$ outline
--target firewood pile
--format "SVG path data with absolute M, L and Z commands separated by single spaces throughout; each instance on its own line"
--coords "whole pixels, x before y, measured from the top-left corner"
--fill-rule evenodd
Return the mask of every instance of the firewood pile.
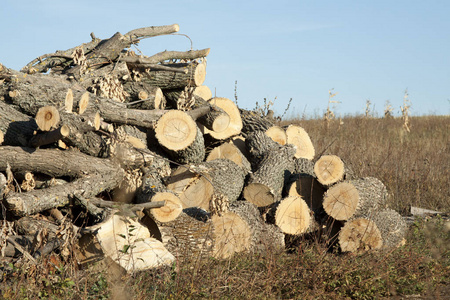
M 226 258 L 240 252 L 258 252 L 289 247 L 307 236 L 327 237 L 344 251 L 356 252 L 396 247 L 402 242 L 407 227 L 399 214 L 386 208 L 386 187 L 376 178 L 356 178 L 339 157 L 331 155 L 316 157 L 314 146 L 304 129 L 296 125 L 280 127 L 272 116 L 241 109 L 230 99 L 214 96 L 204 84 L 209 49 L 185 51 L 164 51 L 151 56 L 139 55 L 130 49 L 142 39 L 178 32 L 180 26 L 174 25 L 142 28 L 101 40 L 91 33 L 92 41 L 74 48 L 40 56 L 18 71 L 0 65 L 0 245 L 1 257 L 21 257 L 35 263 L 42 256 L 55 252 L 65 258 L 74 257 L 81 266 L 108 257 L 130 272 L 152 268 L 191 258 L 207 257 Z

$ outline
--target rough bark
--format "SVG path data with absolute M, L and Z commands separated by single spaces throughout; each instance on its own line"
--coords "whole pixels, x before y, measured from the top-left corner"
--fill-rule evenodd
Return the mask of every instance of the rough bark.
M 3 145 L 18 146 L 27 146 L 29 141 L 33 137 L 33 133 L 38 129 L 35 120 L 31 117 L 24 114 L 18 111 L 4 101 L 0 101 L 0 130 L 4 133 L 4 138 Z
M 295 148 L 289 146 L 280 146 L 279 149 L 274 149 L 266 153 L 260 164 L 258 169 L 251 174 L 248 183 L 244 189 L 244 198 L 259 207 L 262 207 L 270 205 L 280 200 L 281 198 L 286 175 L 291 171 L 293 158 L 295 153 Z
M 247 201 L 236 201 L 230 204 L 229 210 L 238 215 L 248 224 L 251 232 L 250 252 L 255 253 L 269 253 L 274 250 L 276 251 L 283 249 L 285 245 L 284 240 L 284 235 L 278 227 L 272 224 L 265 223 L 261 216 L 257 206 Z
M 242 130 L 243 135 L 246 136 L 246 135 L 256 131 L 262 131 L 264 132 L 274 125 L 272 120 L 271 120 L 267 118 L 261 117 L 261 115 L 253 111 L 243 109 L 239 109 L 240 115 L 241 116 L 243 125 Z
M 152 86 L 143 82 L 124 82 L 123 87 L 124 91 L 129 95 L 128 98 L 129 106 L 129 108 L 138 109 L 144 109 L 148 110 L 155 109 L 164 109 L 166 105 L 165 98 L 162 91 L 159 87 Z
M 170 64 L 163 65 L 173 68 L 183 69 L 188 71 L 187 73 L 162 70 L 142 69 L 139 70 L 140 77 L 140 81 L 150 85 L 159 87 L 164 90 L 165 89 L 173 89 L 189 87 L 193 87 L 202 85 L 205 79 L 206 73 L 206 64 L 194 61 L 190 63 Z
M 245 173 L 243 169 L 230 160 L 224 159 L 217 159 L 215 160 L 201 163 L 189 168 L 181 167 L 174 171 L 168 180 L 167 187 L 178 194 L 182 203 L 184 208 L 193 207 L 199 207 L 205 210 L 210 210 L 211 199 L 223 201 L 226 208 L 230 202 L 236 201 L 241 192 L 244 183 Z
M 406 232 L 408 228 L 406 222 L 401 215 L 397 212 L 391 209 L 385 209 L 377 212 L 372 218 L 373 222 L 375 223 L 380 231 L 383 242 L 383 249 L 390 249 L 398 247 L 402 245 L 405 241 Z
M 328 189 L 324 197 L 323 206 L 328 215 L 337 220 L 348 220 L 352 218 L 359 218 L 363 217 L 370 218 L 374 212 L 384 207 L 387 199 L 387 191 L 385 186 L 379 179 L 372 177 L 367 177 L 359 179 L 344 181 L 337 184 Z
M 245 145 L 250 157 L 250 161 L 254 171 L 259 166 L 262 160 L 267 153 L 274 149 L 279 149 L 280 145 L 274 141 L 268 136 L 266 135 L 264 131 L 255 131 L 248 135 L 245 140 Z

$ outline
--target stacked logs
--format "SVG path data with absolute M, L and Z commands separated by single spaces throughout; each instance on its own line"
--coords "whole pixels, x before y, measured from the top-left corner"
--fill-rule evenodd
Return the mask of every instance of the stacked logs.
M 67 257 L 70 250 L 74 251 L 78 262 L 82 265 L 108 256 L 130 272 L 170 264 L 175 260 L 205 257 L 227 258 L 238 252 L 262 252 L 286 247 L 287 237 L 298 237 L 314 233 L 323 234 L 325 228 L 334 229 L 343 251 L 355 251 L 397 246 L 404 234 L 403 221 L 395 211 L 384 209 L 386 190 L 381 182 L 373 178 L 356 179 L 337 156 L 323 156 L 314 162 L 314 146 L 304 129 L 296 125 L 279 127 L 271 116 L 238 108 L 234 102 L 226 98 L 214 97 L 208 87 L 204 86 L 208 49 L 183 52 L 166 51 L 150 56 L 138 56 L 128 48 L 145 38 L 177 32 L 179 27 L 175 25 L 141 28 L 103 40 L 93 37 L 90 42 L 71 49 L 41 56 L 28 64 L 19 72 L 0 65 L 0 148 L 1 256 L 25 255 L 32 262 L 54 250 Z

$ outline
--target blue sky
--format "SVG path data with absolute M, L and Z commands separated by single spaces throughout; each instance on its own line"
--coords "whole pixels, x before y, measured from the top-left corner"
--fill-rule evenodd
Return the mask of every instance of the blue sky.
M 328 91 L 333 88 L 337 95 L 336 114 L 363 114 L 367 100 L 371 100 L 372 106 L 380 116 L 387 99 L 392 104 L 395 114 L 399 116 L 405 90 L 409 93 L 413 114 L 450 115 L 450 1 L 405 1 L 401 0 L 387 1 L 283 1 L 211 1 L 177 1 L 110 1 L 3 0 L 0 10 L 2 16 L 0 62 L 6 66 L 17 70 L 38 56 L 58 50 L 68 49 L 90 40 L 89 34 L 93 31 L 98 38 L 108 38 L 118 31 L 124 33 L 136 28 L 178 23 L 180 27 L 179 33 L 187 34 L 192 40 L 194 49 L 210 48 L 205 84 L 218 96 L 234 99 L 236 80 L 239 107 L 254 108 L 256 102 L 262 103 L 264 98 L 275 102 L 273 109 L 281 115 L 292 97 L 289 115 L 322 115 L 328 104 Z M 190 41 L 182 36 L 162 36 L 143 40 L 138 47 L 147 56 L 165 50 L 190 50 Z

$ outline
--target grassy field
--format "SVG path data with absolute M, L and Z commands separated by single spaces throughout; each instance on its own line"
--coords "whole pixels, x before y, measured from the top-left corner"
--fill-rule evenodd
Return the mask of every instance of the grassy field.
M 416 295 L 416 299 L 447 299 L 450 292 L 450 224 L 443 216 L 430 219 L 417 219 L 409 228 L 406 245 L 389 252 L 372 252 L 361 255 L 344 254 L 328 248 L 326 244 L 314 239 L 305 239 L 289 252 L 274 252 L 257 255 L 239 255 L 227 260 L 197 261 L 194 256 L 188 263 L 167 268 L 139 273 L 133 276 L 127 275 L 107 262 L 98 263 L 85 270 L 79 270 L 73 260 L 62 262 L 56 257 L 49 257 L 38 266 L 31 266 L 25 262 L 13 264 L 3 263 L 0 276 L 0 299 L 35 299 L 39 298 L 62 299 L 307 299 L 377 299 L 381 298 L 402 299 L 406 295 Z M 402 120 L 352 117 L 331 121 L 327 127 L 323 120 L 296 120 L 282 123 L 295 123 L 300 125 L 309 133 L 318 154 L 336 154 L 360 176 L 372 176 L 381 179 L 387 187 L 390 194 L 390 207 L 405 215 L 411 205 L 450 213 L 449 167 L 450 155 L 450 117 L 429 116 L 424 117 L 411 117 L 410 133 L 402 130 Z

